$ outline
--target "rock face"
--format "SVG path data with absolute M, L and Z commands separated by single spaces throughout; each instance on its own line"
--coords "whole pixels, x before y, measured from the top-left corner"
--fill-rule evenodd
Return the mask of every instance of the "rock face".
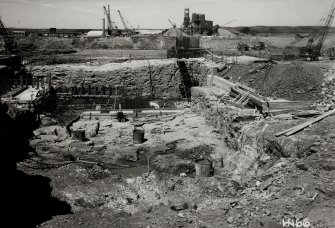
M 53 83 L 56 87 L 83 86 L 89 85 L 93 87 L 109 86 L 114 87 L 118 86 L 123 88 L 122 92 L 124 96 L 133 97 L 135 90 L 139 89 L 142 96 L 154 94 L 156 98 L 179 98 L 182 94 L 181 88 L 184 82 L 182 79 L 181 72 L 176 62 L 172 60 L 151 60 L 150 62 L 146 61 L 133 61 L 120 64 L 111 63 L 99 66 L 83 65 L 72 65 L 42 66 L 36 66 L 32 68 L 33 75 L 46 75 L 51 74 L 53 79 Z M 208 68 L 201 63 L 195 61 L 186 63 L 188 75 L 193 84 L 202 84 L 205 75 L 207 75 Z M 182 68 L 183 74 L 185 72 Z
M 233 173 L 235 178 L 239 180 L 247 180 L 261 171 L 265 171 L 282 158 L 304 158 L 318 152 L 323 144 L 328 145 L 332 136 L 331 133 L 335 131 L 335 116 L 329 117 L 311 127 L 305 129 L 301 132 L 289 137 L 283 136 L 275 138 L 275 134 L 283 130 L 299 124 L 305 122 L 307 119 L 291 120 L 265 119 L 253 110 L 241 109 L 221 103 L 222 99 L 222 95 L 213 87 L 196 87 L 192 89 L 192 97 L 194 104 L 193 111 L 198 112 L 205 116 L 209 124 L 217 128 L 223 139 L 231 149 L 235 151 L 227 153 L 223 158 L 224 167 L 228 171 Z

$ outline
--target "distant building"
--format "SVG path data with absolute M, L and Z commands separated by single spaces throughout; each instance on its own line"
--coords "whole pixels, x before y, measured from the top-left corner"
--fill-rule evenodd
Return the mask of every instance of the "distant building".
M 191 18 L 189 17 L 190 13 L 189 8 L 186 8 L 184 11 L 184 19 L 183 26 L 184 30 L 186 33 L 194 35 L 194 34 L 207 35 L 212 35 L 213 33 L 213 21 L 207 20 L 206 19 L 205 14 L 203 14 L 193 13 Z
M 49 34 L 56 34 L 57 33 L 57 29 L 55 28 L 50 28 L 49 32 L 51 33 Z
M 25 31 L 13 31 L 12 33 L 14 36 L 19 38 L 20 37 L 26 37 L 28 33 Z

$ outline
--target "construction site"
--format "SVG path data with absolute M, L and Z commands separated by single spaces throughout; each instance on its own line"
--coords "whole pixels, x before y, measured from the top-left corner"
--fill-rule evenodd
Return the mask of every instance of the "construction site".
M 95 21 L 101 30 L 57 29 L 29 29 L 9 28 L 3 16 L 0 21 L 0 141 L 6 175 L 6 212 L 16 218 L 6 217 L 11 227 L 100 227 L 141 227 L 145 228 L 176 227 L 208 228 L 217 227 L 275 228 L 286 227 L 335 228 L 335 30 L 334 26 L 335 2 L 331 2 L 317 26 L 295 27 L 226 27 L 237 19 L 220 25 L 202 12 L 191 12 L 192 8 L 178 9 L 182 26 L 177 25 L 173 20 L 166 18 L 171 27 L 166 29 L 142 29 L 129 23 L 126 13 L 108 5 L 101 7 L 101 17 Z M 118 17 L 122 26 L 112 20 Z

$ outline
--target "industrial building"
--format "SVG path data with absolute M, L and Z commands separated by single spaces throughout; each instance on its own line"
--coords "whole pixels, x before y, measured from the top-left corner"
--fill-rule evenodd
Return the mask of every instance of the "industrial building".
M 207 20 L 206 19 L 205 14 L 192 13 L 192 18 L 190 18 L 190 12 L 189 8 L 185 8 L 184 11 L 184 19 L 183 26 L 185 30 L 186 33 L 190 35 L 197 35 L 195 34 L 204 35 L 212 35 L 213 31 L 213 21 Z

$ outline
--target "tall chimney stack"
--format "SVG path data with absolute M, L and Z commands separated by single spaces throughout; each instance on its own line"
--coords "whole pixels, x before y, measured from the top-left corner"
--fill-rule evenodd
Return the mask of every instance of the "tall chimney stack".
M 105 18 L 103 18 L 103 25 L 102 30 L 103 28 L 102 33 L 102 37 L 105 38 L 106 36 L 105 23 Z
M 183 24 L 185 28 L 186 26 L 186 29 L 189 25 L 190 21 L 189 10 L 189 8 L 185 8 L 184 11 L 184 21 Z

